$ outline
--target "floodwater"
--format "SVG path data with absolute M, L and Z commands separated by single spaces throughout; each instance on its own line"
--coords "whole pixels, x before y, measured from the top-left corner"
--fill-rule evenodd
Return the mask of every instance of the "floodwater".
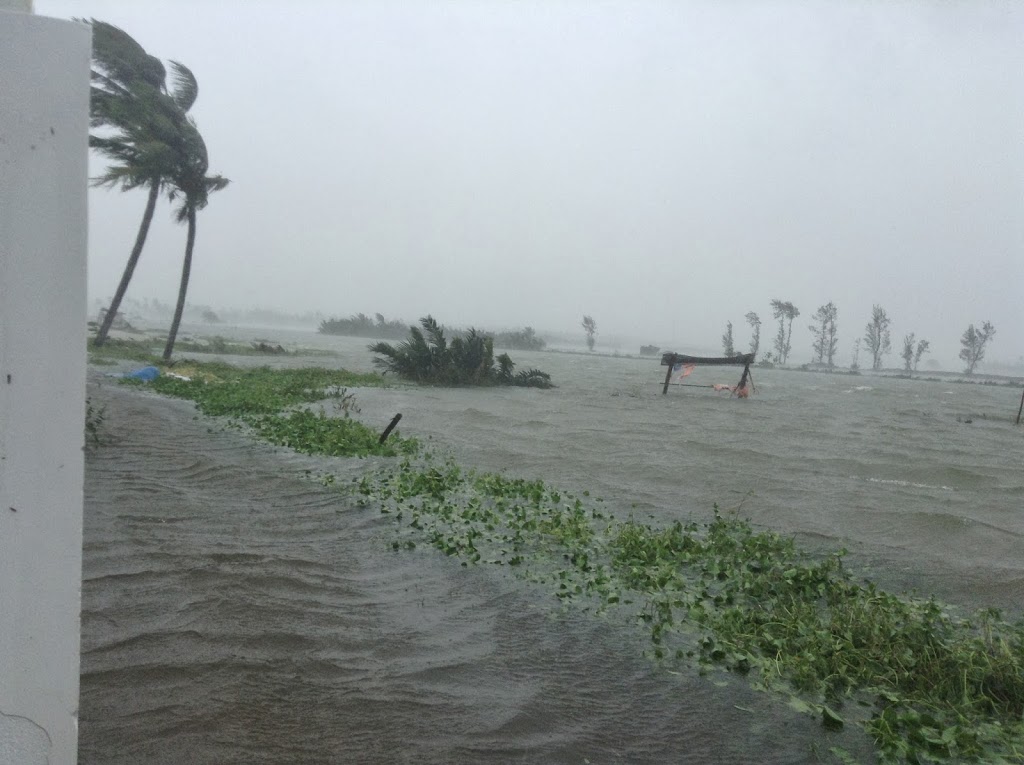
M 828 748 L 839 745 L 861 757 L 871 749 L 856 730 L 827 734 L 816 721 L 730 675 L 661 666 L 641 655 L 650 640 L 627 619 L 561 609 L 545 588 L 516 578 L 501 567 L 467 567 L 424 546 L 400 554 L 391 550 L 392 521 L 305 476 L 326 470 L 346 481 L 379 463 L 303 456 L 260 443 L 197 415 L 191 404 L 116 385 L 97 368 L 90 373 L 90 398 L 106 407 L 108 444 L 87 451 L 80 762 L 85 763 L 792 763 L 828 761 Z M 515 361 L 551 372 L 558 389 L 357 389 L 358 418 L 381 429 L 401 411 L 401 431 L 448 449 L 464 465 L 544 479 L 557 487 L 600 495 L 611 512 L 654 522 L 709 518 L 715 502 L 818 551 L 846 547 L 849 566 L 889 588 L 931 594 L 966 609 L 995 606 L 1019 615 L 1024 597 L 1024 430 L 1012 426 L 1020 389 L 755 369 L 756 396 L 743 402 L 702 388 L 674 388 L 662 397 L 659 360 L 516 351 Z M 272 339 L 336 350 L 338 358 L 231 359 L 239 363 L 306 364 L 371 369 L 367 341 L 274 331 Z M 736 383 L 733 368 L 696 369 L 693 384 Z

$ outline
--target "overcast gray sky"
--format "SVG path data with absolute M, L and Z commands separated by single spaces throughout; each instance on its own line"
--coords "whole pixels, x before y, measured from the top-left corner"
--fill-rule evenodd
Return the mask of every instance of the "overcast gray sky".
M 200 97 L 193 112 L 210 150 L 211 170 L 233 180 L 199 217 L 191 302 L 342 314 L 377 311 L 412 320 L 430 311 L 445 324 L 575 330 L 583 313 L 593 314 L 601 334 L 635 337 L 682 350 L 715 347 L 728 319 L 735 323 L 738 345 L 747 345 L 746 311 L 758 311 L 771 335 L 770 299 L 792 300 L 803 312 L 793 326 L 793 360 L 810 357 L 809 316 L 829 299 L 839 306 L 840 361 L 845 364 L 876 302 L 892 316 L 894 347 L 907 331 L 929 338 L 942 365 L 954 366 L 959 337 L 969 322 L 993 321 L 998 331 L 987 358 L 1013 361 L 1024 353 L 1024 6 L 1015 2 L 377 2 L 36 0 L 37 14 L 102 18 L 125 29 L 153 55 L 186 63 L 200 80 Z M 90 295 L 105 298 L 113 293 L 145 204 L 145 194 L 95 190 L 90 197 Z M 163 204 L 128 295 L 174 300 L 185 236 Z

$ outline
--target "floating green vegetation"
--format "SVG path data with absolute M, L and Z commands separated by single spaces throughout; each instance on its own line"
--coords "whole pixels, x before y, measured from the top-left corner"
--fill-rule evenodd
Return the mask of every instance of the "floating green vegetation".
M 377 433 L 361 423 L 348 418 L 329 417 L 323 412 L 314 412 L 307 409 L 299 409 L 284 415 L 266 415 L 250 418 L 247 422 L 259 436 L 272 443 L 290 448 L 305 453 L 339 457 L 362 456 L 366 455 L 393 456 L 414 454 L 419 449 L 417 440 L 393 435 L 383 445 L 379 444 Z
M 177 376 L 161 375 L 147 385 L 165 395 L 194 401 L 201 412 L 211 416 L 224 416 L 251 428 L 256 435 L 272 443 L 288 447 L 303 453 L 333 456 L 393 456 L 414 454 L 419 448 L 415 439 L 401 437 L 396 430 L 382 445 L 375 430 L 351 418 L 351 414 L 358 411 L 349 387 L 379 387 L 384 385 L 383 377 L 374 373 L 357 373 L 313 367 L 296 369 L 242 368 L 224 363 L 195 363 L 185 367 L 175 366 Z M 329 417 L 323 411 L 315 412 L 307 408 L 294 409 L 297 405 L 321 402 L 332 399 L 342 411 L 343 417 Z M 142 384 L 127 379 L 128 384 Z
M 379 342 L 368 347 L 379 356 L 373 360 L 376 365 L 386 371 L 416 382 L 440 385 L 507 385 L 542 388 L 552 387 L 549 374 L 536 369 L 515 372 L 513 362 L 507 354 L 493 355 L 494 338 L 472 329 L 448 342 L 443 330 L 430 315 L 420 319 L 422 330 L 414 326 L 409 328 L 409 338 L 395 346 L 385 342 Z
M 403 460 L 398 467 L 359 479 L 357 490 L 400 524 L 395 550 L 426 542 L 468 565 L 478 563 L 509 565 L 529 578 L 549 583 L 561 601 L 580 600 L 603 611 L 613 607 L 628 607 L 650 634 L 654 659 L 719 666 L 798 699 L 795 703 L 819 716 L 826 728 L 859 723 L 875 741 L 881 762 L 1024 761 L 1024 621 L 1010 626 L 995 610 L 982 611 L 969 620 L 954 617 L 938 603 L 898 597 L 854 580 L 842 563 L 843 551 L 819 559 L 802 552 L 789 537 L 754 530 L 746 521 L 716 513 L 712 521 L 657 528 L 633 521 L 619 522 L 588 499 L 552 489 L 543 483 L 464 471 L 452 461 L 440 462 L 427 457 L 426 462 Z

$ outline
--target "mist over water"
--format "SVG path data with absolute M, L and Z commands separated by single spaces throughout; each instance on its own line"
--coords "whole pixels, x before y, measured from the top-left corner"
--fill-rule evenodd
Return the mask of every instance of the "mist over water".
M 866 751 L 853 727 L 836 737 L 769 694 L 753 693 L 743 679 L 684 670 L 678 676 L 642 656 L 648 638 L 627 618 L 561 610 L 549 591 L 492 566 L 465 566 L 427 547 L 393 553 L 391 520 L 304 476 L 306 471 L 334 473 L 341 484 L 373 467 L 374 461 L 308 457 L 269 447 L 194 415 L 192 405 L 115 385 L 94 371 L 89 395 L 108 406 L 112 444 L 88 453 L 83 604 L 82 763 L 276 762 L 807 762 L 812 745 Z M 714 503 L 820 550 L 849 548 L 848 565 L 890 589 L 915 589 L 969 609 L 999 605 L 1019 614 L 1024 583 L 1024 488 L 1015 459 L 1021 435 L 1011 424 L 1019 389 L 754 369 L 757 394 L 744 402 L 700 388 L 674 388 L 662 397 L 659 360 L 515 351 L 516 363 L 550 371 L 557 389 L 357 389 L 358 419 L 381 428 L 399 411 L 402 431 L 474 468 L 503 471 L 602 497 L 609 512 L 659 524 L 710 517 Z M 233 358 L 234 363 L 372 368 L 366 340 L 276 332 L 273 339 L 336 350 L 338 358 Z M 738 369 L 697 368 L 693 383 L 736 383 Z
M 1024 278 L 1024 144 L 1019 139 L 1024 112 L 1024 8 L 1011 0 L 976 0 L 968 3 L 694 2 L 346 3 L 220 2 L 189 5 L 189 14 L 168 0 L 36 0 L 39 14 L 95 17 L 122 27 L 153 55 L 186 63 L 198 79 L 200 96 L 192 110 L 209 150 L 211 171 L 233 179 L 201 214 L 189 299 L 195 303 L 346 315 L 360 311 L 413 320 L 430 312 L 449 325 L 573 332 L 589 313 L 603 336 L 634 336 L 646 343 L 716 346 L 728 320 L 746 345 L 745 313 L 759 311 L 769 334 L 769 300 L 792 301 L 802 312 L 793 329 L 793 361 L 807 361 L 812 346 L 806 325 L 817 307 L 832 300 L 839 309 L 840 358 L 847 360 L 876 303 L 889 311 L 894 344 L 911 331 L 931 341 L 931 358 L 953 369 L 966 326 L 989 320 L 999 329 L 986 360 L 1019 364 L 1024 352 L 1019 286 Z M 114 292 L 139 225 L 145 194 L 95 190 L 90 196 L 89 295 L 106 302 Z M 161 201 L 129 294 L 174 303 L 186 233 Z M 95 157 L 90 174 L 102 174 L 106 163 Z

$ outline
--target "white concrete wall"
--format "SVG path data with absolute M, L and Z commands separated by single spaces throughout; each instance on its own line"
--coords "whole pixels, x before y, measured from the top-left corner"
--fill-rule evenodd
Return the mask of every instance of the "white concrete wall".
M 85 367 L 88 111 L 90 32 L 84 25 L 0 9 L 0 762 L 4 765 L 71 765 L 77 758 Z M 28 5 L 6 1 L 4 8 Z

